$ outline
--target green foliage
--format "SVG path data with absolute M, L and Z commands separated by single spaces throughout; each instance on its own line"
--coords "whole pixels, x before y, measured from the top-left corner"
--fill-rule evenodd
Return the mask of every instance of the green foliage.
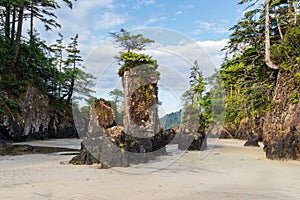
M 243 18 L 235 25 L 231 29 L 233 32 L 226 48 L 228 57 L 225 60 L 220 71 L 226 92 L 226 124 L 233 124 L 237 129 L 243 119 L 254 119 L 258 116 L 269 111 L 272 106 L 273 93 L 276 86 L 277 76 L 278 72 L 271 70 L 266 66 L 265 59 L 265 23 L 266 15 L 264 5 L 259 4 L 254 0 L 241 0 L 240 4 L 247 4 L 248 6 Z M 293 79 L 286 82 L 286 86 L 292 89 L 298 88 L 300 83 L 299 66 L 300 42 L 300 27 L 294 23 L 294 14 L 289 1 L 283 1 L 275 0 L 266 2 L 270 3 L 270 17 L 271 59 L 281 70 L 287 71 L 288 74 L 294 74 Z M 291 102 L 298 103 L 298 98 L 297 92 L 291 94 L 289 98 Z
M 182 110 L 179 111 L 170 113 L 166 115 L 161 118 L 160 117 L 160 122 L 162 126 L 166 129 L 168 129 L 175 126 L 179 126 L 181 122 L 182 112 Z
M 63 96 L 69 89 L 71 85 L 69 80 L 74 80 L 74 77 L 79 77 L 78 85 L 74 91 L 86 94 L 92 92 L 89 88 L 92 83 L 93 76 L 78 68 L 80 62 L 82 61 L 79 54 L 80 52 L 77 46 L 78 35 L 75 36 L 69 46 L 65 50 L 62 34 L 57 41 L 57 44 L 49 47 L 46 42 L 39 38 L 39 34 L 35 30 L 34 23 L 36 19 L 40 20 L 45 26 L 47 30 L 61 26 L 57 23 L 54 11 L 60 8 L 58 1 L 47 0 L 43 1 L 15 1 L 7 0 L 0 2 L 1 17 L 0 28 L 0 86 L 1 98 L 5 103 L 12 113 L 20 113 L 21 109 L 19 104 L 23 99 L 28 87 L 35 87 L 43 94 L 48 96 L 50 100 L 50 109 L 58 112 L 64 115 L 71 112 L 70 102 L 65 101 Z M 22 34 L 27 31 L 22 29 L 19 30 L 18 26 L 25 27 L 22 23 L 25 19 L 29 19 L 30 25 L 28 30 L 29 38 Z M 71 8 L 73 0 L 61 0 Z M 72 71 L 63 67 L 69 67 L 72 65 Z M 10 17 L 5 17 L 4 14 L 10 14 Z M 62 55 L 66 50 L 67 56 Z M 69 92 L 68 96 L 73 97 Z M 22 12 L 24 8 L 24 15 Z
M 289 98 L 289 99 L 292 103 L 297 104 L 299 101 L 298 97 L 298 93 L 296 92 L 293 93 L 292 92 Z
M 201 132 L 205 132 L 211 119 L 211 110 L 212 106 L 210 100 L 207 95 L 205 100 L 203 97 L 203 94 L 205 90 L 205 84 L 202 71 L 201 72 L 200 67 L 197 62 L 196 60 L 190 70 L 190 82 L 189 80 L 190 85 L 190 89 L 185 92 L 182 97 L 182 98 L 184 102 L 184 109 L 182 121 L 184 123 L 190 123 L 197 122 L 201 131 Z
M 16 101 L 5 96 L 1 94 L 0 95 L 0 101 L 6 105 L 3 105 L 0 107 L 5 106 L 10 110 L 11 114 L 16 115 L 16 114 L 21 112 L 21 105 Z M 0 113 L 4 114 L 6 112 L 0 108 Z
M 115 115 L 115 120 L 118 125 L 123 125 L 123 120 L 124 112 L 123 101 L 124 95 L 122 91 L 118 89 L 114 89 L 114 90 L 109 92 L 110 97 L 111 95 L 112 101 L 112 107 L 114 111 Z
M 144 54 L 140 54 L 132 52 L 124 52 L 126 53 L 122 53 L 118 59 L 121 63 L 121 67 L 118 72 L 119 76 L 123 76 L 124 72 L 129 70 L 135 67 L 142 66 L 148 66 L 146 67 L 150 69 L 148 70 L 155 70 L 158 68 L 157 61 L 155 60 L 150 56 Z
M 300 73 L 296 73 L 294 76 L 295 86 L 297 89 L 300 85 Z
M 116 40 L 117 43 L 119 43 L 119 46 L 124 48 L 128 53 L 132 51 L 133 50 L 138 50 L 136 51 L 144 50 L 146 45 L 147 44 L 154 43 L 154 41 L 150 39 L 144 37 L 142 36 L 144 35 L 140 34 L 133 35 L 127 31 L 121 28 L 120 33 L 110 33 Z
M 287 71 L 291 71 L 293 70 L 293 66 L 298 63 L 299 65 L 300 45 L 300 26 L 296 26 L 288 30 L 284 38 L 284 40 L 279 43 L 272 46 L 273 53 L 272 55 L 272 59 L 277 62 L 276 63 L 280 64 L 281 68 Z

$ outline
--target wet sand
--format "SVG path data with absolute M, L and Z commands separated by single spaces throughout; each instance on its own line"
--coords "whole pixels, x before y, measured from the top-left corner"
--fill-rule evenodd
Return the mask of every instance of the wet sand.
M 28 199 L 33 200 L 37 199 L 108 200 L 126 199 L 124 200 L 179 200 L 184 199 L 188 200 L 215 199 L 300 199 L 300 161 L 271 161 L 266 159 L 262 148 L 243 147 L 244 141 L 232 140 L 210 140 L 209 149 L 202 152 L 183 152 L 177 151 L 175 146 L 169 146 L 170 155 L 159 157 L 150 163 L 137 165 L 127 168 L 99 169 L 98 165 L 86 166 L 77 166 L 66 164 L 73 156 L 54 154 L 38 154 L 15 156 L 0 156 L 0 199 Z M 80 140 L 53 140 L 55 141 L 34 142 L 33 145 L 67 147 L 79 147 Z

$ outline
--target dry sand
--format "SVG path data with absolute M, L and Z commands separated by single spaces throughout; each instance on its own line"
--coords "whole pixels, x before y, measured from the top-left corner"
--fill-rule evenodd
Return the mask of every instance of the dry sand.
M 201 152 L 190 152 L 184 153 L 176 151 L 174 146 L 169 147 L 171 155 L 160 157 L 150 163 L 137 165 L 127 168 L 116 168 L 101 170 L 98 165 L 88 166 L 74 166 L 65 163 L 73 156 L 52 154 L 44 155 L 0 156 L 0 199 L 28 199 L 32 200 L 40 199 L 98 200 L 115 200 L 119 199 L 128 200 L 171 200 L 226 199 L 300 199 L 300 162 L 294 161 L 283 162 L 266 160 L 262 148 L 247 148 L 242 146 L 245 141 L 231 140 L 218 140 L 216 146 L 212 140 L 208 150 Z M 53 146 L 65 145 L 74 147 L 80 145 L 78 140 L 61 140 L 59 141 L 37 142 L 33 145 L 39 144 Z

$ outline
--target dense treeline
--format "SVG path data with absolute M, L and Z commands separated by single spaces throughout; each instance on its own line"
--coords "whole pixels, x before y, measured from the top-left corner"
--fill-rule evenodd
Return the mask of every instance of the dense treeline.
M 297 106 L 299 101 L 300 41 L 299 0 L 265 0 L 263 4 L 259 4 L 259 1 L 249 0 L 243 0 L 239 3 L 247 6 L 244 16 L 236 25 L 231 28 L 232 33 L 228 44 L 226 48 L 227 56 L 222 66 L 220 71 L 226 92 L 226 121 L 225 128 L 236 130 L 236 137 L 245 139 L 255 137 L 259 139 L 263 139 L 268 157 L 273 158 L 291 158 L 283 153 L 283 149 L 289 148 L 289 154 L 296 154 L 298 135 L 292 127 L 292 122 L 295 118 L 297 111 Z
M 39 21 L 44 24 L 46 30 L 60 27 L 56 20 L 55 10 L 60 9 L 60 6 L 68 6 L 71 10 L 72 6 L 72 2 L 68 0 L 62 0 L 67 5 L 59 5 L 58 1 L 48 0 L 20 0 L 16 1 L 8 0 L 2 0 L 0 3 L 0 77 L 1 84 L 0 85 L 1 97 L 10 99 L 16 102 L 29 86 L 33 86 L 43 93 L 48 95 L 51 101 L 58 103 L 63 103 L 68 106 L 70 104 L 74 91 L 87 94 L 91 92 L 88 88 L 92 83 L 93 77 L 82 70 L 80 52 L 78 48 L 78 34 L 71 38 L 68 45 L 64 46 L 63 36 L 60 33 L 55 45 L 48 45 L 39 37 L 39 33 L 35 27 L 35 22 Z M 76 77 L 80 79 L 76 88 L 74 87 Z M 24 30 L 27 26 L 29 30 Z
M 40 37 L 39 31 L 47 31 L 61 27 L 54 12 L 64 6 L 72 9 L 73 1 L 69 0 L 56 1 L 52 0 L 1 0 L 0 3 L 0 139 L 17 141 L 21 141 L 28 138 L 39 139 L 54 137 L 73 137 L 77 135 L 72 113 L 72 103 L 76 99 L 82 96 L 86 97 L 91 95 L 93 82 L 94 77 L 84 71 L 83 61 L 80 55 L 80 51 L 78 47 L 78 41 L 79 37 L 76 33 L 66 43 L 62 34 L 58 35 L 55 44 L 49 45 Z M 37 23 L 44 25 L 45 30 L 37 30 Z
M 227 109 L 226 119 L 227 125 L 234 126 L 237 130 L 242 122 L 249 121 L 250 126 L 254 126 L 255 119 L 264 116 L 270 109 L 278 75 L 278 66 L 287 70 L 296 63 L 299 55 L 299 48 L 297 48 L 297 41 L 300 35 L 299 22 L 297 22 L 297 14 L 294 4 L 297 1 L 282 1 L 276 0 L 270 1 L 265 1 L 265 5 L 261 5 L 254 1 L 248 0 L 243 0 L 239 4 L 247 4 L 247 9 L 243 17 L 236 25 L 231 28 L 232 33 L 228 44 L 226 48 L 228 55 L 224 62 L 220 71 L 226 91 Z M 271 46 L 268 46 L 269 41 Z M 273 67 L 270 67 L 270 62 Z

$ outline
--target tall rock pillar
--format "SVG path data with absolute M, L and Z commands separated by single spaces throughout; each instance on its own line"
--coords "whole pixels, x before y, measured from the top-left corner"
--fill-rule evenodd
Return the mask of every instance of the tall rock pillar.
M 139 139 L 144 147 L 146 152 L 152 151 L 151 139 L 159 130 L 159 123 L 157 103 L 158 103 L 158 89 L 157 85 L 159 77 L 159 72 L 152 68 L 147 65 L 142 65 L 124 72 L 122 78 L 124 90 L 124 119 L 123 117 L 124 131 L 125 133 Z

